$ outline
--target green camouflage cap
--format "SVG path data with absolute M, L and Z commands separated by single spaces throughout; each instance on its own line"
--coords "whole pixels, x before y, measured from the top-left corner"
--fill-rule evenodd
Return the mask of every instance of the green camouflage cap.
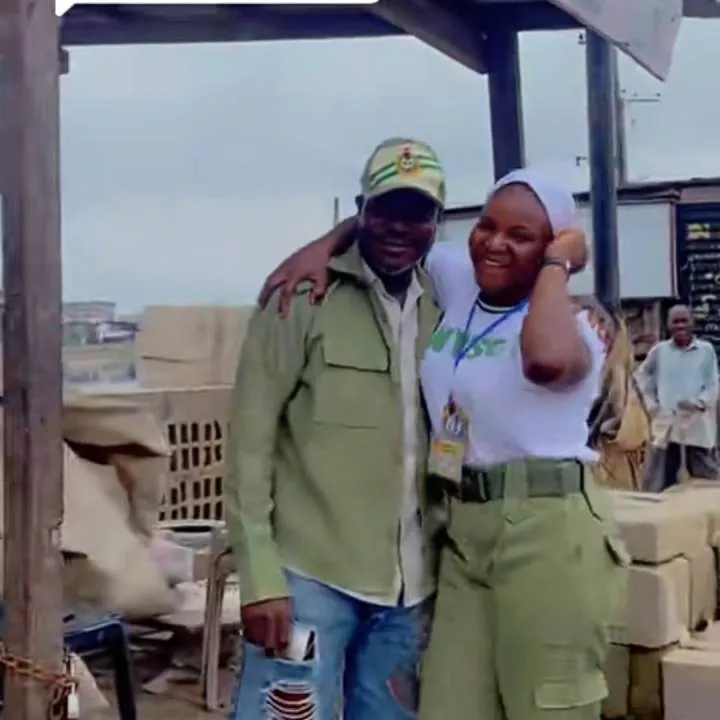
M 391 138 L 378 145 L 365 165 L 361 180 L 361 189 L 363 197 L 367 200 L 377 197 L 391 191 L 403 189 L 415 190 L 424 194 L 443 207 L 446 196 L 444 171 L 434 150 L 426 143 L 406 138 Z

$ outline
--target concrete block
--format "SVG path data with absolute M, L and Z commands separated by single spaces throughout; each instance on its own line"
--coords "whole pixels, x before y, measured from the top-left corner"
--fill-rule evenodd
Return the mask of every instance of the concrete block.
M 640 648 L 630 648 L 629 673 L 628 716 L 636 720 L 663 720 L 663 708 L 661 664 L 664 656 L 673 647 L 649 650 Z
M 611 642 L 624 645 L 634 645 L 646 648 L 661 648 L 678 641 L 682 635 L 683 627 L 687 627 L 691 617 L 690 593 L 691 581 L 690 563 L 684 558 L 676 558 L 660 565 L 634 565 L 629 568 L 628 576 L 628 594 L 625 610 L 610 630 Z
M 720 546 L 720 480 L 693 480 L 675 486 L 662 495 L 682 495 L 683 501 L 694 502 L 704 509 L 708 516 L 709 544 L 714 547 Z
M 715 620 L 717 605 L 718 579 L 716 565 L 716 553 L 714 548 L 708 547 L 689 559 L 691 580 L 690 593 L 690 621 L 688 628 L 694 631 L 702 622 L 711 623 Z
M 612 644 L 609 649 L 604 670 L 608 688 L 608 695 L 602 705 L 602 716 L 607 720 L 620 720 L 626 718 L 629 712 L 628 700 L 630 685 L 630 647 Z
M 715 565 L 715 556 L 712 548 L 704 547 L 691 558 L 679 557 L 659 565 L 648 565 L 634 564 L 628 569 L 628 590 L 625 610 L 611 629 L 611 642 L 623 645 L 632 645 L 652 649 L 665 647 L 680 640 L 686 630 L 695 630 L 702 622 L 712 622 L 714 618 L 717 592 L 717 579 Z
M 716 720 L 720 714 L 720 650 L 678 648 L 669 652 L 663 657 L 662 664 L 663 699 L 664 703 L 664 720 Z
M 612 495 L 615 519 L 627 550 L 633 559 L 638 562 L 653 564 L 663 563 L 681 555 L 692 556 L 709 544 L 710 532 L 710 523 L 708 510 L 701 501 L 692 499 L 688 493 L 670 493 L 656 494 L 613 491 Z

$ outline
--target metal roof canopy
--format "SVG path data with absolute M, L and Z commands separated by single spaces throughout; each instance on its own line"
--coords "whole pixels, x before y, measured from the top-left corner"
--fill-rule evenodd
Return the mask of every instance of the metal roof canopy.
M 0 185 L 3 203 L 3 273 L 6 304 L 3 323 L 5 409 L 4 438 L 5 577 L 13 580 L 5 586 L 5 640 L 8 651 L 52 671 L 61 668 L 60 563 L 58 529 L 62 514 L 61 289 L 59 151 L 59 42 L 69 45 L 139 44 L 377 36 L 409 33 L 476 71 L 488 73 L 495 175 L 525 164 L 517 32 L 536 29 L 547 30 L 579 27 L 577 21 L 557 7 L 572 5 L 582 14 L 629 8 L 667 7 L 680 0 L 605 1 L 601 4 L 575 0 L 385 0 L 366 8 L 249 6 L 77 6 L 58 23 L 51 0 L 3 0 L 0 9 Z M 617 296 L 617 281 L 613 281 L 614 201 L 611 52 L 606 42 L 590 31 L 587 44 L 592 177 L 591 190 L 599 224 L 595 227 L 596 275 L 605 278 L 597 287 L 611 300 Z M 41 720 L 46 717 L 47 689 L 7 673 L 4 712 L 8 720 Z M 685 0 L 686 13 L 716 17 L 720 11 L 714 0 Z
M 429 0 L 380 0 L 375 5 L 355 6 L 292 5 L 288 6 L 168 5 L 76 5 L 63 17 L 61 37 L 65 45 L 146 44 L 312 39 L 387 36 L 410 33 L 476 71 L 485 72 L 487 68 L 483 55 L 483 38 L 501 28 L 519 32 L 537 30 L 562 30 L 583 27 L 576 17 L 594 12 L 581 0 Z M 720 17 L 720 6 L 713 0 L 676 0 L 684 3 L 685 17 Z M 564 11 L 574 6 L 581 8 L 575 17 Z M 650 7 L 653 0 L 645 0 Z
M 414 15 L 416 21 L 431 26 L 440 18 L 446 20 L 433 29 L 433 35 L 451 35 L 453 40 L 467 36 L 475 45 L 479 34 L 488 33 L 502 25 L 520 32 L 538 30 L 564 30 L 583 27 L 576 19 L 543 0 L 405 0 L 399 2 L 382 0 L 374 6 L 324 5 L 74 5 L 62 19 L 61 38 L 64 45 L 155 44 L 317 39 L 388 36 L 406 34 L 401 21 Z M 684 17 L 720 18 L 720 4 L 712 0 L 684 0 Z M 461 23 L 465 25 L 466 33 L 452 26 Z M 456 49 L 447 54 L 459 54 Z

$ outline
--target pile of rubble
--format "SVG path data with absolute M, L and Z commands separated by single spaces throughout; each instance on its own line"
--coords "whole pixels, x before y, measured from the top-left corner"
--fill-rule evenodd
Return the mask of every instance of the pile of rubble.
M 611 631 L 612 647 L 606 664 L 610 694 L 604 706 L 604 716 L 609 719 L 632 717 L 638 720 L 717 720 L 720 703 L 720 625 L 713 625 L 720 609 L 718 586 L 718 549 L 720 545 L 720 482 L 714 486 L 708 483 L 690 483 L 663 494 L 612 492 L 618 527 L 633 562 L 630 568 L 626 610 Z

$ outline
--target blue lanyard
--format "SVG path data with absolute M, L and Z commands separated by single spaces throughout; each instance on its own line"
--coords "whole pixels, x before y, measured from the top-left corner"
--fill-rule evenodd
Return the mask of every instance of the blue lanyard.
M 471 339 L 459 350 L 454 359 L 454 370 L 456 370 L 460 363 L 478 344 L 481 341 L 513 315 L 525 308 L 528 303 L 524 301 L 507 311 L 497 318 L 489 325 L 478 334 Z M 477 298 L 473 303 L 469 312 L 463 335 L 466 339 L 477 308 Z

